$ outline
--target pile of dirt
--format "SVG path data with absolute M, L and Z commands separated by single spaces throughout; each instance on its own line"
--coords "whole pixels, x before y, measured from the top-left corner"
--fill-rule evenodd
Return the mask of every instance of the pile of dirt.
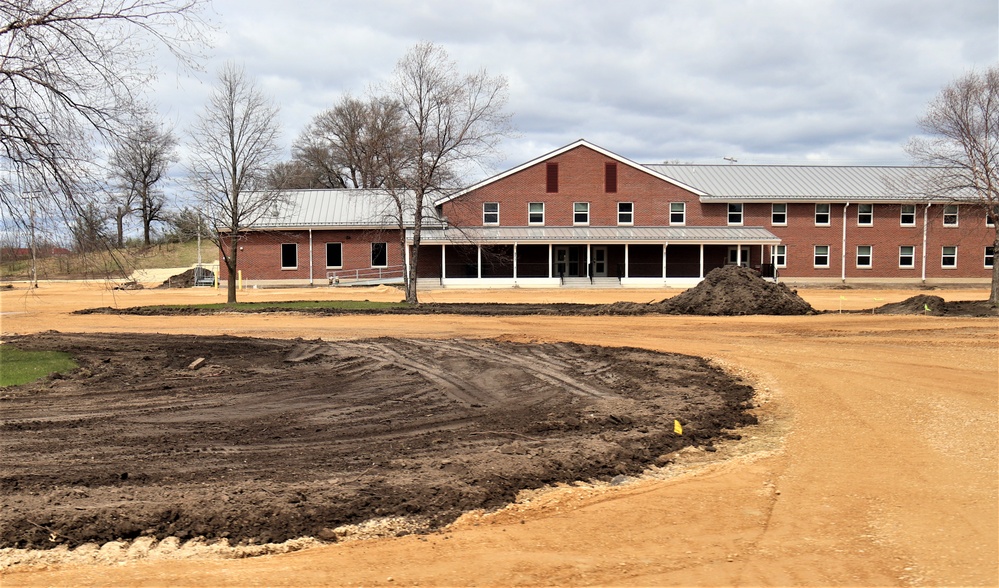
M 711 271 L 700 284 L 675 297 L 657 303 L 662 312 L 673 314 L 708 315 L 807 315 L 816 313 L 814 308 L 786 285 L 771 282 L 764 279 L 754 270 L 737 266 L 724 266 Z
M 753 389 L 700 358 L 631 348 L 606 348 L 569 343 L 529 344 L 484 340 L 369 339 L 338 342 L 144 334 L 46 334 L 5 337 L 5 343 L 26 350 L 60 350 L 76 359 L 79 369 L 22 386 L 1 388 L 0 450 L 0 546 L 43 549 L 138 538 L 229 540 L 235 544 L 270 543 L 306 536 L 336 541 L 343 526 L 389 517 L 407 517 L 418 531 L 440 527 L 467 511 L 505 506 L 523 489 L 587 479 L 611 480 L 670 462 L 672 452 L 692 446 L 713 452 L 713 439 L 739 437 L 728 431 L 757 421 L 751 413 Z M 674 431 L 674 420 L 683 424 L 682 436 Z
M 214 272 L 206 268 L 202 267 L 200 268 L 191 268 L 180 274 L 175 275 L 168 278 L 159 286 L 157 286 L 158 289 L 169 288 L 190 288 L 199 285 L 211 285 L 214 281 Z
M 930 295 L 916 295 L 900 302 L 887 304 L 874 308 L 871 312 L 875 314 L 902 315 L 956 316 L 984 317 L 999 316 L 999 309 L 992 307 L 988 300 L 966 301 L 955 301 L 949 302 L 938 296 Z

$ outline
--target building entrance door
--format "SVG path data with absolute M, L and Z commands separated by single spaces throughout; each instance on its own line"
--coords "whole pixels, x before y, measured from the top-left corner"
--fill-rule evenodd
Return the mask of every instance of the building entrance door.
M 596 246 L 591 249 L 592 259 L 593 277 L 605 277 L 608 275 L 607 266 L 607 246 Z

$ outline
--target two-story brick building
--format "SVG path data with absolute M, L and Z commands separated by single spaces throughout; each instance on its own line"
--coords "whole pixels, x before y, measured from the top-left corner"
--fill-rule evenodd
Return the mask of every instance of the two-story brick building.
M 941 202 L 926 198 L 922 189 L 935 173 L 932 168 L 638 164 L 585 141 L 578 141 L 438 200 L 421 233 L 418 270 L 422 285 L 473 287 L 556 287 L 572 283 L 635 286 L 693 285 L 713 268 L 734 263 L 758 268 L 762 275 L 809 282 L 988 282 L 993 261 L 992 228 L 975 200 Z M 344 280 L 362 276 L 399 277 L 412 258 L 410 247 L 403 249 L 397 218 L 388 213 L 390 200 L 376 191 L 326 191 L 289 192 L 287 206 L 248 233 L 241 259 L 244 279 L 255 281 L 312 282 L 334 276 Z M 406 244 L 413 243 L 412 221 L 407 219 Z M 306 265 L 299 259 L 307 248 Z

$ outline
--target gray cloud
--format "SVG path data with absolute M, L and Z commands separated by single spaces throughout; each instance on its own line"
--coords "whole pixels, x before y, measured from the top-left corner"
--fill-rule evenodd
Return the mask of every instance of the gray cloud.
M 204 101 L 215 69 L 227 58 L 243 63 L 280 105 L 288 145 L 311 118 L 345 92 L 360 95 L 389 75 L 397 59 L 416 41 L 428 40 L 443 44 L 462 67 L 506 75 L 510 83 L 510 106 L 519 135 L 504 144 L 505 158 L 499 166 L 512 166 L 582 137 L 636 161 L 719 161 L 726 155 L 748 162 L 907 163 L 902 144 L 917 131 L 916 121 L 941 86 L 972 68 L 985 68 L 999 61 L 999 6 L 994 2 L 910 1 L 762 0 L 596 1 L 387 1 L 215 0 L 221 37 L 200 79 L 166 74 L 154 90 L 160 107 L 183 127 Z

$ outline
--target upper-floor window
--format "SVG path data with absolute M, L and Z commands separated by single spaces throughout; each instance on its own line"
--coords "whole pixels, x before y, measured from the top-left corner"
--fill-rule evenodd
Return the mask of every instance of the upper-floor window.
M 297 254 L 297 244 L 293 243 L 285 243 L 281 245 L 281 269 L 297 269 L 298 265 Z
M 618 225 L 632 225 L 634 221 L 634 206 L 632 202 L 618 202 Z
M 830 226 L 830 204 L 826 203 L 820 203 L 815 205 L 815 226 Z
M 483 225 L 499 225 L 499 202 L 483 202 Z
M 872 246 L 868 245 L 859 245 L 857 247 L 856 268 L 870 268 L 872 265 Z
M 873 204 L 858 204 L 858 211 L 857 222 L 858 226 L 873 226 Z
M 670 202 L 670 214 L 669 221 L 670 225 L 685 225 L 685 202 Z
M 559 190 L 559 170 L 558 163 L 548 163 L 546 167 L 546 192 L 551 193 L 557 193 Z
M 943 225 L 949 227 L 954 227 L 958 226 L 958 205 L 954 204 L 949 205 L 945 205 L 943 212 Z
M 607 162 L 605 165 L 605 192 L 610 193 L 617 193 L 617 163 L 611 162 Z
M 986 210 L 986 216 L 985 220 L 987 228 L 988 227 L 995 227 L 994 216 L 989 214 L 989 210 Z
M 528 219 L 529 225 L 544 225 L 545 223 L 544 202 L 529 202 Z
M 575 202 L 573 205 L 573 225 L 589 225 L 589 202 Z
M 727 220 L 729 225 L 741 225 L 743 222 L 743 203 L 729 203 L 728 206 Z
M 326 243 L 326 268 L 339 268 L 343 266 L 342 243 L 337 242 L 335 243 Z
M 913 204 L 901 204 L 900 219 L 900 226 L 915 226 L 915 222 L 916 206 Z
M 771 224 L 774 226 L 787 226 L 787 203 L 772 203 L 772 213 Z

